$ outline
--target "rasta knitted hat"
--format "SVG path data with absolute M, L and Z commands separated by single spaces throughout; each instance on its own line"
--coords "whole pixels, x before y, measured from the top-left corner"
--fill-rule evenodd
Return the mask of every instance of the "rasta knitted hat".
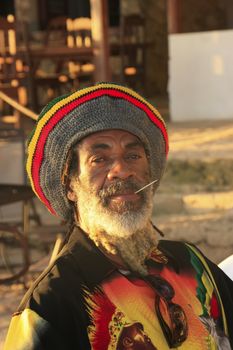
M 107 83 L 99 83 L 94 86 L 82 89 L 68 95 L 62 96 L 53 100 L 42 110 L 28 145 L 27 171 L 34 191 L 39 198 L 46 206 L 52 214 L 59 216 L 66 220 L 70 216 L 71 206 L 66 195 L 66 189 L 62 182 L 62 176 L 68 152 L 72 146 L 82 139 L 91 134 L 100 131 L 111 129 L 119 129 L 127 131 L 135 135 L 142 141 L 147 152 L 150 158 L 151 179 L 158 179 L 154 186 L 156 190 L 165 168 L 166 157 L 168 150 L 168 138 L 165 124 L 160 114 L 153 106 L 137 93 L 130 89 L 119 85 Z

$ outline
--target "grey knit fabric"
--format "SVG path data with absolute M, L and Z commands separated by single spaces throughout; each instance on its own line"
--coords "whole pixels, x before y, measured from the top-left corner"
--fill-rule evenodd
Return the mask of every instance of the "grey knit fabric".
M 111 129 L 120 129 L 125 130 L 137 136 L 143 143 L 150 157 L 151 175 L 152 179 L 158 179 L 158 181 L 154 186 L 155 190 L 158 186 L 161 178 L 164 171 L 166 159 L 165 150 L 165 142 L 162 134 L 160 130 L 148 117 L 142 110 L 123 99 L 115 98 L 107 96 L 102 96 L 78 106 L 70 113 L 67 114 L 54 128 L 51 132 L 45 147 L 43 161 L 40 171 L 40 183 L 45 195 L 58 215 L 65 219 L 69 217 L 71 208 L 66 196 L 66 190 L 62 184 L 61 179 L 68 151 L 72 146 L 85 137 L 95 132 Z

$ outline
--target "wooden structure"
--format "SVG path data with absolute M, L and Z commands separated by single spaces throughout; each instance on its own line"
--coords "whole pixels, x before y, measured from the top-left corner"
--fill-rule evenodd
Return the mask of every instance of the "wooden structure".
M 107 81 L 111 80 L 111 76 L 109 62 L 109 54 L 108 31 L 108 20 L 106 15 L 107 11 L 107 0 L 90 0 L 91 10 L 92 28 L 91 26 L 92 32 L 93 43 L 94 53 L 94 62 L 96 67 L 95 74 L 95 81 Z
M 18 28 L 15 21 L 14 16 L 9 16 L 6 18 L 0 18 L 0 87 L 1 91 L 6 92 L 8 95 L 17 100 L 22 104 L 20 105 L 26 105 L 28 98 L 26 90 L 28 75 L 28 65 L 27 58 L 25 54 L 18 51 L 17 32 Z M 11 121 L 16 124 L 18 123 L 18 114 L 16 111 L 15 114 L 12 118 Z M 4 109 L 3 102 L 0 105 L 0 111 Z M 24 33 L 23 31 L 20 33 Z
M 145 19 L 141 15 L 135 14 L 122 17 L 121 24 L 121 37 L 120 46 L 121 68 L 121 82 L 122 82 L 139 91 L 141 90 L 144 92 L 146 84 L 145 77 L 146 79 L 146 51 L 148 44 L 146 41 L 145 32 Z
M 167 7 L 168 25 L 168 31 L 171 35 L 173 33 L 177 33 L 181 32 L 181 23 L 180 4 L 180 0 L 167 0 Z
M 84 84 L 89 84 L 94 83 L 94 75 L 95 67 L 93 61 L 93 52 L 91 31 L 90 18 L 84 18 L 72 19 L 62 17 L 58 17 L 52 20 L 46 32 L 43 46 L 39 47 L 30 46 L 28 52 L 31 64 L 31 80 L 32 86 L 31 91 L 34 91 L 33 104 L 32 108 L 38 112 L 44 105 L 55 96 L 74 91 Z M 42 100 L 39 95 L 41 87 L 43 91 L 47 91 L 47 100 Z M 47 67 L 43 67 L 43 61 L 47 61 Z

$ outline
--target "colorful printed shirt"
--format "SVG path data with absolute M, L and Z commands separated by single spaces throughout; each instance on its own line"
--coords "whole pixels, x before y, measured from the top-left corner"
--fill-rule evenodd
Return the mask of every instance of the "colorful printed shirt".
M 157 349 L 161 350 L 170 348 L 189 349 L 230 349 L 233 344 L 233 283 L 220 269 L 201 254 L 197 248 L 191 244 L 173 241 L 161 240 L 158 246 L 150 252 L 147 262 L 149 275 L 144 278 L 129 271 L 119 271 L 80 229 L 76 228 L 56 260 L 35 282 L 25 296 L 17 312 L 13 315 L 5 344 L 4 350 L 58 349 L 96 350 L 147 349 Z

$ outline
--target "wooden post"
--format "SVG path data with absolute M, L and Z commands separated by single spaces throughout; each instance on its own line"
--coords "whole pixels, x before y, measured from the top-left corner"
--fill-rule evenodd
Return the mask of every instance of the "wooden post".
M 95 76 L 95 82 L 102 81 L 110 81 L 111 79 L 109 59 L 109 54 L 108 31 L 108 11 L 107 0 L 90 0 L 91 10 L 91 27 L 93 43 L 94 51 Z
M 168 32 L 169 34 L 176 33 L 180 33 L 181 31 L 181 27 L 180 8 L 180 1 L 183 1 L 181 0 L 167 0 L 167 7 L 168 25 Z
M 227 2 L 226 6 L 225 4 L 226 10 L 227 26 L 227 29 L 232 29 L 233 25 L 233 4 L 230 0 L 230 2 Z

